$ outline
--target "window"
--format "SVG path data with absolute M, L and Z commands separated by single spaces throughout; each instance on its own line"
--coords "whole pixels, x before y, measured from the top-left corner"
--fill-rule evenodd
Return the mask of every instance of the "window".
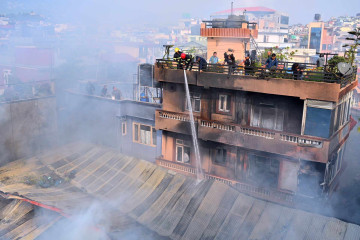
M 176 139 L 176 160 L 177 162 L 186 163 L 190 163 L 190 148 L 187 142 L 179 139 Z
M 284 119 L 284 112 L 282 109 L 274 108 L 276 107 L 269 105 L 261 104 L 257 106 L 253 106 L 251 114 L 251 120 L 250 125 L 254 127 L 264 128 L 269 129 L 281 131 L 283 131 Z
M 322 50 L 326 50 L 327 45 L 326 44 L 322 44 Z
M 122 122 L 122 134 L 123 136 L 126 135 L 126 122 Z
M 279 168 L 279 160 L 251 154 L 248 155 L 249 163 L 249 167 L 247 179 L 252 182 L 258 185 L 268 187 L 277 187 L 278 182 Z
M 230 112 L 231 106 L 231 97 L 230 95 L 220 94 L 219 97 L 218 106 L 218 110 L 224 112 Z
M 190 99 L 193 112 L 200 112 L 201 110 L 201 94 L 199 93 L 190 93 Z M 186 104 L 185 106 L 187 107 L 185 107 L 188 112 L 189 110 L 189 106 L 187 102 L 187 100 L 186 99 Z
M 328 176 L 329 184 L 332 182 L 338 173 L 340 171 L 343 157 L 344 151 L 344 147 L 343 147 L 333 154 L 332 158 L 328 166 Z
M 139 143 L 152 146 L 156 146 L 156 129 L 149 125 L 145 125 L 137 123 L 133 123 L 133 141 Z
M 329 136 L 331 116 L 331 110 L 329 109 L 325 109 L 313 107 L 308 106 L 306 110 L 306 117 L 304 134 L 307 135 L 311 136 L 315 136 L 323 138 L 328 138 Z
M 225 165 L 227 161 L 227 150 L 222 148 L 218 148 L 216 149 L 215 150 L 215 157 L 214 161 L 216 164 Z

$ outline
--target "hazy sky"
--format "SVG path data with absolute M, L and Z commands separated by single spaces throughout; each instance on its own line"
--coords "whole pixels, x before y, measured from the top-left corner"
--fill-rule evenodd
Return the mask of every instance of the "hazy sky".
M 193 17 L 208 18 L 212 13 L 230 8 L 231 0 L 184 0 L 180 1 L 164 0 L 133 0 L 129 1 L 119 0 L 0 0 L 0 11 L 6 11 L 19 12 L 32 10 L 50 17 L 57 21 L 71 21 L 104 24 L 111 24 L 118 25 L 130 23 L 143 24 L 174 24 L 181 17 L 183 13 L 189 13 Z M 360 0 L 256 0 L 234 0 L 234 7 L 239 7 L 262 6 L 272 8 L 276 10 L 288 13 L 290 16 L 290 24 L 311 22 L 315 13 L 320 13 L 325 21 L 332 16 L 350 15 L 354 16 L 356 13 L 360 13 Z

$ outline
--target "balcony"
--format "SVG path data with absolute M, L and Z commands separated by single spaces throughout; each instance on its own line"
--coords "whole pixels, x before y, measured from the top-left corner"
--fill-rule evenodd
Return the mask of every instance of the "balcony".
M 235 66 L 229 75 L 229 65 L 216 65 L 208 64 L 207 69 L 200 73 L 197 63 L 194 63 L 191 71 L 186 71 L 189 84 L 209 88 L 209 87 L 227 89 L 255 92 L 278 95 L 298 97 L 301 99 L 312 99 L 336 102 L 344 95 L 357 86 L 356 68 L 354 73 L 346 77 L 340 78 L 329 72 L 309 70 L 314 66 L 309 63 L 303 76 L 303 80 L 295 80 L 292 72 L 286 69 L 277 69 L 271 72 L 263 68 L 256 68 L 246 69 L 242 66 Z M 177 69 L 177 63 L 169 60 L 158 59 L 155 68 L 155 79 L 163 82 L 184 83 L 184 79 L 183 70 Z M 285 68 L 290 67 L 292 63 L 280 63 Z
M 191 135 L 190 116 L 187 114 L 172 112 L 160 110 L 156 110 L 155 113 L 155 128 L 158 130 L 163 130 L 184 134 Z M 197 122 L 197 118 L 195 118 L 196 124 Z
M 324 139 L 317 138 L 284 133 L 276 131 L 256 128 L 252 127 L 244 127 L 239 125 L 229 124 L 221 124 L 216 122 L 204 120 L 199 120 L 198 136 L 200 139 L 213 141 L 235 146 L 282 155 L 298 159 L 304 159 L 319 162 L 328 162 L 329 142 Z M 220 124 L 221 128 L 218 127 Z
M 245 183 L 230 179 L 226 179 L 206 173 L 203 174 L 206 179 L 211 179 L 217 181 L 219 181 L 223 183 L 233 187 L 241 192 L 248 194 L 248 195 L 275 202 L 284 204 L 290 206 L 294 205 L 294 194 L 288 192 L 280 191 L 276 189 L 267 189 L 260 187 L 255 186 Z M 177 162 L 170 161 L 160 158 L 156 158 L 156 164 L 158 165 L 189 176 L 196 177 L 196 169 L 190 165 Z

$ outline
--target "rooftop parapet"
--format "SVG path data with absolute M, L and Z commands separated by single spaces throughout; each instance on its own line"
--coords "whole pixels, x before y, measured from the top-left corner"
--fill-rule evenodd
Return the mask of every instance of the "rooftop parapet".
M 257 23 L 251 23 L 245 20 L 244 20 L 243 16 L 229 16 L 229 19 L 215 19 L 207 21 L 203 21 L 200 31 L 202 37 L 217 37 L 240 38 L 250 38 L 251 34 L 255 38 L 257 38 L 258 32 L 257 27 Z
M 208 64 L 206 69 L 200 72 L 197 63 L 193 64 L 192 71 L 187 71 L 189 84 L 207 87 L 221 88 L 264 93 L 270 94 L 299 97 L 301 99 L 312 99 L 336 102 L 344 95 L 357 86 L 356 66 L 353 73 L 347 76 L 341 77 L 330 72 L 315 70 L 313 64 L 307 64 L 302 79 L 297 80 L 292 71 L 287 68 L 281 68 L 285 66 L 289 67 L 293 63 L 281 62 L 279 68 L 274 70 L 269 70 L 264 68 L 254 67 L 234 66 L 229 75 L 229 65 L 216 65 Z M 184 82 L 182 70 L 177 69 L 177 63 L 170 60 L 158 59 L 155 68 L 155 77 L 158 81 L 180 83 Z

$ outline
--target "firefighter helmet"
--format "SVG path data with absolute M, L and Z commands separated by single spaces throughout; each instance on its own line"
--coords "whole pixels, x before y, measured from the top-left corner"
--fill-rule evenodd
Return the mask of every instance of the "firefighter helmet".
M 179 52 L 180 49 L 179 48 L 175 48 L 175 52 Z
M 185 59 L 186 58 L 186 54 L 184 53 L 181 54 L 181 59 Z

